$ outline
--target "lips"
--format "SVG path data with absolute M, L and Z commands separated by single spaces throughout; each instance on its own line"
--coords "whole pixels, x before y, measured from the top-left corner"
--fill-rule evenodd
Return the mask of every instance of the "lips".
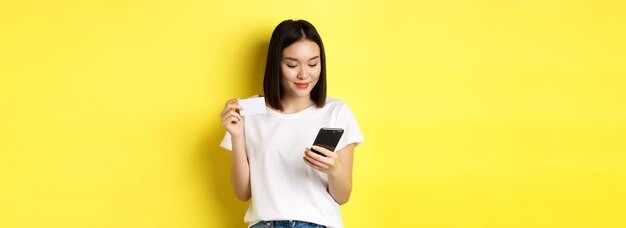
M 296 87 L 300 89 L 306 89 L 309 85 L 309 83 L 295 83 Z

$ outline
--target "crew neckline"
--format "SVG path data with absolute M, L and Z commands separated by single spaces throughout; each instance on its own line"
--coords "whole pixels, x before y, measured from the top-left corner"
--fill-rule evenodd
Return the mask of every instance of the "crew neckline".
M 281 113 L 278 111 L 268 106 L 267 109 L 270 114 L 279 118 L 286 119 L 291 119 L 300 117 L 307 114 L 311 112 L 315 109 L 317 108 L 315 103 L 312 104 L 312 105 L 300 111 L 293 113 L 287 114 Z

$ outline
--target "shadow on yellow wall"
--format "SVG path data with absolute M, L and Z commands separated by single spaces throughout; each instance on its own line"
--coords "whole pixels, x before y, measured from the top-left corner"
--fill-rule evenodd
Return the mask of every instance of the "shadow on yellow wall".
M 243 217 L 251 201 L 241 202 L 236 198 L 230 182 L 230 152 L 220 147 L 219 145 L 226 131 L 218 121 L 215 125 L 209 127 L 208 131 L 197 152 L 197 157 L 191 160 L 197 162 L 197 169 L 192 172 L 204 173 L 200 177 L 202 182 L 206 182 L 206 192 L 214 196 L 209 198 L 202 204 L 218 206 L 217 216 L 222 217 L 224 222 L 220 224 L 220 227 L 241 227 L 243 223 Z M 244 80 L 238 80 L 235 82 L 237 89 L 237 94 L 243 98 L 258 94 L 262 94 L 263 73 L 265 69 L 265 63 L 267 56 L 268 41 L 264 39 L 263 40 L 251 41 L 251 46 L 245 45 L 247 49 L 243 52 L 252 54 L 239 57 L 236 66 L 243 69 L 244 75 Z M 219 75 L 218 77 L 231 77 L 228 75 Z M 207 77 L 216 77 L 215 75 L 207 75 Z M 219 114 L 214 117 L 219 120 Z M 212 201 L 209 199 L 217 199 L 217 201 Z
M 224 133 L 221 125 L 215 125 L 207 133 L 204 141 L 198 147 L 195 158 L 191 159 L 196 163 L 195 168 L 190 171 L 202 173 L 199 177 L 198 181 L 206 185 L 201 191 L 212 196 L 203 198 L 199 201 L 205 205 L 220 208 L 214 211 L 216 217 L 224 218 L 220 226 L 227 227 L 242 227 L 243 223 L 243 217 L 248 206 L 249 202 L 244 203 L 236 199 L 230 183 L 230 152 L 226 151 L 218 146 Z
M 219 227 L 241 227 L 243 222 L 243 217 L 249 205 L 250 201 L 242 202 L 236 199 L 230 181 L 230 152 L 218 146 L 225 134 L 225 130 L 219 122 L 212 122 L 216 124 L 209 127 L 206 135 L 200 144 L 197 154 L 197 158 L 191 159 L 198 164 L 192 172 L 199 172 L 203 174 L 198 181 L 207 182 L 206 193 L 215 195 L 207 199 L 217 199 L 217 202 L 209 200 L 205 201 L 206 205 L 212 205 L 221 209 L 217 211 L 216 216 L 224 218 Z M 268 40 L 263 39 L 250 42 L 252 46 L 244 45 L 249 49 L 243 51 L 247 55 L 241 55 L 236 64 L 232 72 L 244 72 L 244 80 L 238 79 L 235 83 L 237 92 L 242 93 L 239 98 L 243 98 L 257 94 L 262 94 L 263 73 L 264 71 L 268 45 Z M 207 75 L 207 77 L 222 77 L 229 78 L 229 75 Z M 214 117 L 219 119 L 219 114 Z

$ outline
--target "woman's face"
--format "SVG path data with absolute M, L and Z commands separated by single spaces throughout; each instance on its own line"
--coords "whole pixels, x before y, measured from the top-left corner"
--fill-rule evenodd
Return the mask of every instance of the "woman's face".
M 281 71 L 281 85 L 286 96 L 293 97 L 310 97 L 310 92 L 319 80 L 321 69 L 320 48 L 315 42 L 304 39 L 294 43 L 282 50 L 282 57 L 280 65 Z

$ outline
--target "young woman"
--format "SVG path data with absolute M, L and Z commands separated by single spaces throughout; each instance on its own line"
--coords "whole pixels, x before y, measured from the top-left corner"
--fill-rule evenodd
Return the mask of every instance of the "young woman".
M 264 79 L 264 92 L 268 113 L 243 117 L 235 110 L 242 110 L 236 99 L 228 100 L 221 115 L 222 125 L 226 128 L 227 132 L 221 144 L 222 148 L 232 151 L 231 170 L 231 181 L 237 197 L 243 201 L 252 200 L 244 219 L 251 227 L 344 227 L 338 206 L 347 202 L 352 191 L 352 166 L 355 147 L 364 140 L 352 111 L 344 102 L 326 96 L 326 78 L 325 53 L 321 38 L 312 24 L 303 20 L 287 20 L 282 22 L 275 28 L 270 41 Z M 311 146 L 318 132 L 323 127 L 341 128 L 345 130 L 335 152 L 316 146 L 311 147 L 323 155 L 318 154 L 306 147 Z

